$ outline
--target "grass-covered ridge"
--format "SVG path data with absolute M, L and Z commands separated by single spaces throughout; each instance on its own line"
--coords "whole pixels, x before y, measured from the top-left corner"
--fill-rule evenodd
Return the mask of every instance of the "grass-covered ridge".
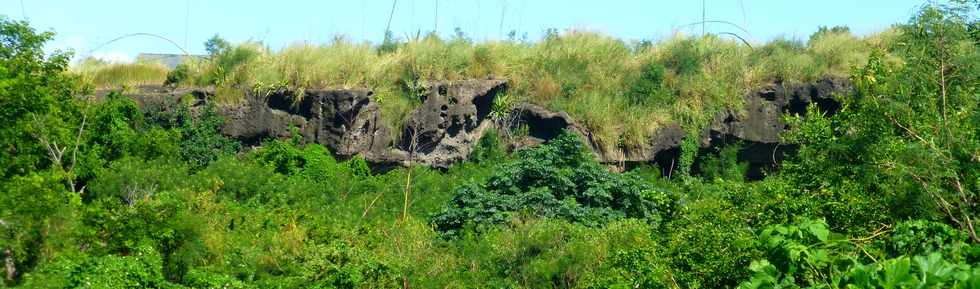
M 871 49 L 886 46 L 897 32 L 892 30 L 861 37 L 839 29 L 823 29 L 806 40 L 777 39 L 751 47 L 739 41 L 709 35 L 702 38 L 678 35 L 658 41 L 629 42 L 598 33 L 583 31 L 554 32 L 535 42 L 512 40 L 475 42 L 460 34 L 447 40 L 433 35 L 398 41 L 388 41 L 379 46 L 352 42 L 343 38 L 322 44 L 298 43 L 276 51 L 257 43 L 230 44 L 216 37 L 208 42 L 211 58 L 180 67 L 171 73 L 172 79 L 183 86 L 215 86 L 229 94 L 225 99 L 236 99 L 232 88 L 261 90 L 285 87 L 296 89 L 365 87 L 373 89 L 387 120 L 396 125 L 417 103 L 417 96 L 429 81 L 495 78 L 504 78 L 510 82 L 509 99 L 540 104 L 553 109 L 566 111 L 594 132 L 600 144 L 608 148 L 620 145 L 642 145 L 659 126 L 675 121 L 697 126 L 720 107 L 739 107 L 742 96 L 772 81 L 805 82 L 828 76 L 846 77 L 854 66 L 864 63 Z

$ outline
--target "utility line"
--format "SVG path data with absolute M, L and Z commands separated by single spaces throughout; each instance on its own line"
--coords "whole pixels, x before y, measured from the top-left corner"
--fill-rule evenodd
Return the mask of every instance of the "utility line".
M 498 29 L 498 40 L 504 39 L 503 38 L 503 28 L 506 10 L 507 8 L 507 4 L 506 0 L 501 0 L 501 7 L 502 5 L 500 21 Z
M 738 0 L 740 8 L 743 18 L 743 25 L 747 27 L 747 16 L 743 0 Z
M 20 0 L 21 7 L 22 13 L 22 20 L 26 21 L 28 20 L 26 15 L 26 11 L 24 7 L 24 1 L 22 0 Z
M 164 40 L 170 43 L 176 47 L 180 50 L 186 55 L 190 55 L 190 53 L 174 41 L 170 39 L 156 34 L 148 33 L 141 33 L 133 33 L 124 35 L 103 43 L 92 49 L 86 52 L 85 57 L 90 56 L 93 52 L 106 46 L 112 43 L 126 38 L 138 36 L 147 36 L 156 38 Z
M 397 2 L 397 0 L 393 0 L 392 8 L 391 9 L 387 23 L 386 28 L 387 29 L 383 32 L 385 33 L 385 37 L 386 39 L 389 31 L 390 31 L 390 27 L 395 10 Z
M 702 23 L 701 21 L 702 27 L 702 37 L 704 37 L 706 33 L 706 22 L 707 24 L 706 17 L 706 0 L 702 0 Z
M 700 24 L 703 28 L 706 23 L 716 23 L 727 24 L 732 26 L 747 34 L 749 37 L 753 37 L 750 32 L 746 29 L 734 23 L 728 21 L 718 20 L 702 20 L 704 21 L 695 22 L 680 26 L 681 27 L 687 27 L 696 25 Z

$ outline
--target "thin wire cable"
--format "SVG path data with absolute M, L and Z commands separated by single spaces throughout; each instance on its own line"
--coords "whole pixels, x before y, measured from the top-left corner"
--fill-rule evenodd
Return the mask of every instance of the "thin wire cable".
M 730 25 L 743 32 L 750 37 L 754 37 L 749 31 L 742 27 L 734 23 L 728 21 L 718 20 L 703 20 L 705 21 L 701 21 L 679 26 L 680 27 L 687 27 L 701 24 L 702 26 L 706 23 L 719 23 L 726 24 Z
M 387 23 L 386 28 L 384 32 L 386 39 L 387 37 L 389 30 L 390 32 L 390 27 L 395 10 L 397 2 L 397 0 L 393 0 L 392 8 L 391 9 Z
M 751 44 L 745 39 L 738 35 L 734 33 L 726 32 L 720 32 L 717 34 L 722 35 L 729 35 L 737 38 L 740 40 L 750 48 L 753 48 Z
M 527 0 L 522 0 L 522 2 L 520 10 L 518 14 L 518 25 L 516 30 L 515 28 L 515 32 L 518 29 L 523 29 L 523 18 L 525 10 L 526 10 Z
M 738 1 L 743 18 L 743 26 L 748 26 L 747 23 L 747 16 L 743 0 L 738 0 Z
M 702 28 L 702 37 L 704 37 L 706 33 L 706 0 L 702 0 L 702 22 L 701 20 Z
M 506 0 L 501 0 L 501 6 L 502 6 L 501 10 L 501 14 L 500 21 L 498 29 L 498 39 L 502 39 L 503 37 L 503 28 L 507 5 Z
M 22 17 L 24 21 L 26 21 L 28 20 L 26 15 L 26 11 L 24 7 L 24 2 L 25 1 L 21 0 L 20 1 L 22 13 Z
M 126 38 L 138 36 L 145 36 L 152 37 L 164 40 L 168 42 L 176 47 L 180 50 L 186 55 L 190 55 L 190 53 L 174 41 L 170 39 L 156 34 L 148 33 L 141 33 L 133 33 L 124 35 L 103 43 L 85 53 L 82 58 L 89 56 L 95 51 L 115 42 Z

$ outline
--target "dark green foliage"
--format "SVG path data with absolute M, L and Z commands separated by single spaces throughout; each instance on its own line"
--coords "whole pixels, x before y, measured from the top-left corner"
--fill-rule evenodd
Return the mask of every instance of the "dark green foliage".
M 214 106 L 206 105 L 197 117 L 189 117 L 189 112 L 185 106 L 181 108 L 180 112 L 181 125 L 179 129 L 182 134 L 179 154 L 181 158 L 196 167 L 202 167 L 222 156 L 236 154 L 240 148 L 240 143 L 221 134 L 221 128 L 223 124 L 223 120 L 214 110 Z
M 980 259 L 980 246 L 970 244 L 969 236 L 964 232 L 943 223 L 920 220 L 902 222 L 896 225 L 887 244 L 886 251 L 889 257 L 893 257 L 921 255 L 925 256 L 934 252 L 941 253 L 945 259 L 955 262 L 964 262 L 975 264 Z
M 675 175 L 682 177 L 690 176 L 691 170 L 699 151 L 700 140 L 700 136 L 691 133 L 684 135 L 684 136 L 680 145 L 681 154 L 677 166 L 677 172 L 670 172 L 668 176 L 672 177 Z M 698 131 L 701 129 L 690 129 L 690 131 Z
M 738 163 L 738 156 L 739 150 L 742 146 L 739 144 L 733 144 L 722 147 L 714 154 L 709 154 L 701 156 L 700 171 L 701 176 L 706 179 L 719 179 L 737 181 L 744 179 L 748 169 L 748 163 Z
M 733 287 L 749 275 L 745 268 L 755 259 L 761 256 L 756 246 L 752 228 L 741 214 L 739 208 L 721 198 L 726 194 L 736 195 L 740 192 L 726 192 L 731 189 L 720 185 L 695 185 L 688 191 L 700 195 L 702 199 L 693 199 L 685 200 L 686 205 L 676 214 L 680 216 L 669 223 L 665 240 L 668 252 L 665 256 L 669 261 L 676 281 L 687 288 Z
M 64 223 L 64 219 L 70 216 L 71 209 L 80 202 L 76 196 L 64 190 L 63 181 L 63 176 L 52 172 L 41 172 L 23 176 L 18 176 L 5 180 L 0 186 L 0 218 L 3 222 L 0 226 L 0 246 L 6 255 L 3 261 L 12 263 L 14 267 L 23 270 L 30 268 L 40 262 L 43 257 L 41 253 L 42 244 L 48 239 L 48 233 L 46 229 L 50 226 Z M 16 279 L 8 280 L 4 273 L 0 286 L 17 282 L 20 276 L 12 276 Z
M 355 176 L 364 177 L 371 176 L 371 169 L 365 159 L 361 155 L 356 155 L 348 162 L 348 166 L 351 171 L 351 174 Z
M 665 84 L 665 79 L 666 69 L 664 65 L 656 62 L 652 62 L 643 66 L 639 78 L 635 80 L 627 95 L 630 102 L 635 105 L 650 105 L 667 104 L 674 95 L 668 91 Z
M 47 156 L 46 148 L 37 140 L 42 135 L 52 141 L 61 144 L 74 143 L 73 132 L 78 125 L 79 104 L 74 102 L 73 95 L 82 89 L 74 78 L 63 73 L 67 69 L 70 53 L 59 51 L 47 56 L 42 49 L 44 44 L 55 36 L 50 32 L 37 32 L 25 22 L 16 21 L 0 16 L 0 120 L 4 121 L 0 129 L 0 180 L 16 174 L 26 174 L 38 168 L 44 169 L 50 167 L 52 162 Z
M 980 83 L 980 49 L 966 34 L 966 24 L 973 10 L 960 6 L 929 6 L 924 7 L 907 25 L 901 26 L 902 38 L 892 49 L 909 63 L 899 66 L 885 60 L 884 51 L 873 52 L 866 66 L 856 69 L 853 79 L 857 92 L 853 98 L 845 98 L 844 110 L 830 118 L 811 110 L 806 118 L 790 121 L 795 130 L 787 136 L 787 140 L 802 144 L 797 159 L 785 165 L 783 174 L 802 190 L 819 197 L 825 204 L 822 214 L 835 230 L 872 230 L 875 223 L 888 223 L 892 220 L 915 218 L 957 220 L 976 219 L 975 197 L 980 169 L 976 152 L 980 150 L 980 138 L 976 126 L 979 102 L 975 96 Z M 962 230 L 972 231 L 970 221 L 956 221 Z M 812 178 L 814 172 L 819 172 L 820 178 Z
M 172 70 L 168 72 L 164 84 L 166 86 L 173 86 L 184 82 L 189 80 L 189 68 L 187 64 L 179 64 Z
M 755 275 L 737 288 L 948 288 L 974 288 L 980 284 L 980 270 L 960 257 L 944 257 L 939 251 L 921 255 L 902 255 L 890 258 L 881 255 L 873 248 L 866 248 L 866 242 L 879 235 L 863 238 L 851 238 L 831 232 L 823 221 L 804 220 L 798 224 L 788 226 L 780 225 L 768 227 L 760 235 L 760 241 L 769 254 L 767 259 L 754 261 L 750 267 Z M 897 240 L 882 240 L 886 243 L 907 241 L 902 232 L 896 232 Z M 956 241 L 949 246 L 970 247 L 976 246 Z M 900 224 L 899 226 L 918 227 L 922 224 Z
M 496 173 L 483 183 L 465 185 L 458 190 L 447 208 L 432 218 L 438 230 L 450 235 L 455 235 L 463 228 L 471 225 L 482 226 L 502 223 L 519 214 L 563 219 L 589 226 L 595 226 L 620 218 L 637 218 L 656 224 L 670 219 L 675 203 L 672 195 L 645 183 L 635 176 L 612 174 L 591 158 L 576 135 L 565 131 L 558 137 L 538 148 L 519 152 L 516 160 L 498 168 Z

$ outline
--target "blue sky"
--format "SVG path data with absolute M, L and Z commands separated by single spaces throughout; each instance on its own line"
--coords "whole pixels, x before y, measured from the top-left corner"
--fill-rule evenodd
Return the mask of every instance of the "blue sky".
M 77 55 L 127 61 L 141 52 L 180 53 L 180 49 L 165 41 L 150 37 L 132 37 L 98 48 L 103 43 L 129 33 L 153 33 L 172 40 L 192 53 L 203 53 L 203 42 L 215 33 L 233 42 L 252 40 L 261 41 L 275 50 L 296 42 L 323 43 L 341 34 L 355 41 L 380 42 L 393 4 L 393 0 L 321 1 L 168 0 L 164 1 L 105 0 L 78 1 L 62 0 L 0 0 L 0 14 L 13 19 L 27 19 L 35 28 L 55 31 L 57 36 L 48 49 L 74 49 Z M 684 26 L 702 19 L 702 1 L 618 0 L 587 1 L 579 0 L 397 0 L 391 22 L 391 29 L 399 38 L 436 29 L 443 35 L 450 35 L 458 27 L 475 40 L 503 39 L 512 30 L 535 41 L 548 28 L 593 30 L 626 39 L 661 39 L 677 32 L 693 34 L 701 33 L 701 26 Z M 824 0 L 816 1 L 760 0 L 704 0 L 706 19 L 731 21 L 749 31 L 751 40 L 759 43 L 778 36 L 804 39 L 820 26 L 848 25 L 858 35 L 882 30 L 893 24 L 906 21 L 925 0 Z M 707 32 L 738 32 L 736 28 L 721 24 L 708 24 Z

